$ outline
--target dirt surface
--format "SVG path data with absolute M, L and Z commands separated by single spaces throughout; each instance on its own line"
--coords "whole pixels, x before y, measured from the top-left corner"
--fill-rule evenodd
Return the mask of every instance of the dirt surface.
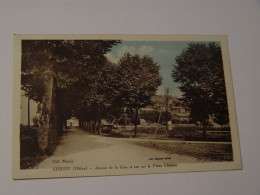
M 60 143 L 53 155 L 43 161 L 34 168 L 42 169 L 55 167 L 59 165 L 69 164 L 73 163 L 75 165 L 79 166 L 83 166 L 87 165 L 93 167 L 98 165 L 103 166 L 111 164 L 130 164 L 134 163 L 137 164 L 150 163 L 155 162 L 150 159 L 163 159 L 163 162 L 180 163 L 195 163 L 200 161 L 195 158 L 188 156 L 183 155 L 171 154 L 161 151 L 137 145 L 136 141 L 139 141 L 132 138 L 117 138 L 94 135 L 86 132 L 79 128 L 72 128 L 61 137 Z M 136 140 L 132 142 L 129 140 Z

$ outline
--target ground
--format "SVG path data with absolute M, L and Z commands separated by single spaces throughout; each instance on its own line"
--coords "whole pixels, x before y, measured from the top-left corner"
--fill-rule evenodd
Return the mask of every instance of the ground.
M 94 168 L 97 166 L 102 166 L 120 164 L 128 165 L 133 164 L 141 164 L 139 165 L 156 162 L 153 159 L 162 159 L 166 162 L 179 164 L 180 163 L 187 163 L 206 162 L 207 160 L 200 158 L 189 153 L 185 152 L 185 147 L 182 145 L 187 145 L 189 150 L 191 144 L 196 144 L 193 142 L 182 142 L 170 140 L 156 140 L 132 138 L 118 138 L 102 136 L 91 134 L 79 128 L 74 127 L 64 134 L 61 138 L 60 143 L 53 155 L 47 158 L 35 167 L 39 169 L 51 168 L 73 162 L 74 165 L 81 166 L 85 166 L 87 165 Z M 181 145 L 182 154 L 178 149 L 176 154 L 172 151 L 168 151 L 171 145 L 179 149 Z M 228 145 L 231 147 L 230 143 L 205 143 L 219 146 Z M 167 147 L 164 147 L 166 143 Z

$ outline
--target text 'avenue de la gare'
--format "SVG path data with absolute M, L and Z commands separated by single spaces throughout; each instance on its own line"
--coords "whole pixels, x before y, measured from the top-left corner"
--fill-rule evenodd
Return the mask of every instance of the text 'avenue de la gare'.
M 53 171 L 78 171 L 95 170 L 101 170 L 118 169 L 132 169 L 155 168 L 172 167 L 176 167 L 177 165 L 178 164 L 170 163 L 166 163 L 162 164 L 156 164 L 138 165 L 131 165 L 129 166 L 125 165 L 121 165 L 117 166 L 118 165 L 112 166 L 96 166 L 95 168 L 84 166 L 77 166 L 71 167 L 73 166 L 55 167 L 54 166 Z

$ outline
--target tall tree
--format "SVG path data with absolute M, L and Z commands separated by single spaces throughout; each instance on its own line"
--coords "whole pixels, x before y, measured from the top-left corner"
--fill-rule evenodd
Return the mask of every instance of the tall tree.
M 181 83 L 180 89 L 183 93 L 183 99 L 189 104 L 191 108 L 191 112 L 190 116 L 193 121 L 198 121 L 203 127 L 203 135 L 206 136 L 206 125 L 208 125 L 210 117 L 214 119 L 216 123 L 217 122 L 223 124 L 228 122 L 228 115 L 226 93 L 224 77 L 223 65 L 221 53 L 221 49 L 219 45 L 213 42 L 207 43 L 198 43 L 190 43 L 187 48 L 183 50 L 181 54 L 175 58 L 176 63 L 174 66 L 172 73 L 173 81 Z
M 85 80 L 89 77 L 86 74 L 89 67 L 100 65 L 102 66 L 105 59 L 106 59 L 104 55 L 111 49 L 111 47 L 120 42 L 115 40 L 22 40 L 22 88 L 25 92 L 27 96 L 36 101 L 41 101 L 44 89 L 43 80 L 44 82 L 44 72 L 49 72 L 55 79 L 59 88 L 63 88 L 70 87 L 74 83 L 81 80 Z
M 73 110 L 76 110 L 75 106 L 83 107 L 84 105 L 79 104 L 80 99 L 85 92 L 93 87 L 95 73 L 88 71 L 98 69 L 103 66 L 106 59 L 104 55 L 112 48 L 112 46 L 120 42 L 116 40 L 22 40 L 22 88 L 25 92 L 25 95 L 37 102 L 43 103 L 43 107 L 47 108 L 49 103 L 44 102 L 49 102 L 51 90 L 50 90 L 54 85 L 55 93 L 58 93 L 56 105 L 59 109 L 58 113 L 59 117 L 63 122 L 73 114 Z M 42 110 L 46 111 L 45 115 L 50 112 L 49 108 Z
M 159 86 L 161 85 L 162 79 L 159 73 L 159 65 L 153 61 L 151 57 L 147 56 L 141 57 L 138 55 L 133 55 L 126 53 L 119 61 L 117 70 L 118 72 L 116 91 L 115 98 L 120 105 L 129 109 L 133 114 L 134 112 L 135 117 L 133 121 L 135 126 L 134 133 L 134 137 L 138 136 L 137 135 L 137 126 L 139 122 L 139 118 L 138 113 L 139 109 L 147 106 L 152 104 L 151 98 L 156 92 Z
M 219 67 L 218 68 L 217 70 L 216 70 L 214 78 L 212 80 L 211 85 L 211 89 L 215 91 L 214 92 L 212 97 L 213 103 L 214 101 L 213 110 L 213 115 L 212 117 L 214 121 L 215 122 L 222 126 L 228 123 L 229 123 L 229 117 L 227 100 L 225 83 L 224 79 L 224 75 L 223 68 Z
M 104 118 L 108 111 L 110 113 L 111 106 L 113 99 L 113 84 L 115 81 L 116 70 L 116 66 L 108 61 L 106 59 L 101 67 L 99 63 L 97 66 L 93 66 L 88 68 L 88 78 L 83 82 L 89 87 L 85 89 L 87 90 L 82 90 L 80 94 L 81 97 L 76 108 L 76 112 L 79 118 L 83 120 L 88 120 L 86 121 L 93 120 L 94 122 L 94 130 L 97 129 L 99 134 L 101 133 L 101 119 Z M 84 82 L 89 81 L 86 83 Z

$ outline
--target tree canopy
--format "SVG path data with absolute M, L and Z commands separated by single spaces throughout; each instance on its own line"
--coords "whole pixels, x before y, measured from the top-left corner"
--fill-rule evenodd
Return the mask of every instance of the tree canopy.
M 215 42 L 205 43 L 200 42 L 195 44 L 194 42 L 189 44 L 187 48 L 183 50 L 181 54 L 175 58 L 176 63 L 173 67 L 172 75 L 174 82 L 177 82 L 181 84 L 179 88 L 183 93 L 183 99 L 190 105 L 191 109 L 190 117 L 194 121 L 199 121 L 204 127 L 208 124 L 210 117 L 216 122 L 222 125 L 228 123 L 228 114 L 226 92 L 224 77 L 223 63 L 222 60 L 221 49 L 219 45 Z
M 22 43 L 22 89 L 27 97 L 37 102 L 41 102 L 45 93 L 46 82 L 49 78 L 53 78 L 59 99 L 60 100 L 56 101 L 59 106 L 63 121 L 73 116 L 83 121 L 93 120 L 100 127 L 101 118 L 106 118 L 111 119 L 111 116 L 118 119 L 124 108 L 126 108 L 131 113 L 136 112 L 135 121 L 138 121 L 138 110 L 152 104 L 151 97 L 156 94 L 157 89 L 161 85 L 162 79 L 159 74 L 159 65 L 153 61 L 152 57 L 146 56 L 132 55 L 127 53 L 119 60 L 118 64 L 114 64 L 107 59 L 105 55 L 112 47 L 121 42 L 116 40 L 24 40 Z
M 135 137 L 136 135 L 136 131 L 138 120 L 138 110 L 152 104 L 151 97 L 155 95 L 158 88 L 161 85 L 162 79 L 159 73 L 159 65 L 153 61 L 151 57 L 147 56 L 141 57 L 138 55 L 133 55 L 126 53 L 119 61 L 117 71 L 118 72 L 117 77 L 117 83 L 115 89 L 116 89 L 115 100 L 123 107 L 128 108 L 131 112 L 135 112 L 135 117 L 134 121 L 135 125 Z
M 52 77 L 55 79 L 60 97 L 60 101 L 62 112 L 68 119 L 76 105 L 84 108 L 79 102 L 82 96 L 86 96 L 88 91 L 93 91 L 97 82 L 101 77 L 99 69 L 104 70 L 107 63 L 107 59 L 104 55 L 112 48 L 112 46 L 117 44 L 121 41 L 113 40 L 22 40 L 22 69 L 21 88 L 25 91 L 25 95 L 31 99 L 35 100 L 37 102 L 41 102 L 44 94 L 46 77 Z

